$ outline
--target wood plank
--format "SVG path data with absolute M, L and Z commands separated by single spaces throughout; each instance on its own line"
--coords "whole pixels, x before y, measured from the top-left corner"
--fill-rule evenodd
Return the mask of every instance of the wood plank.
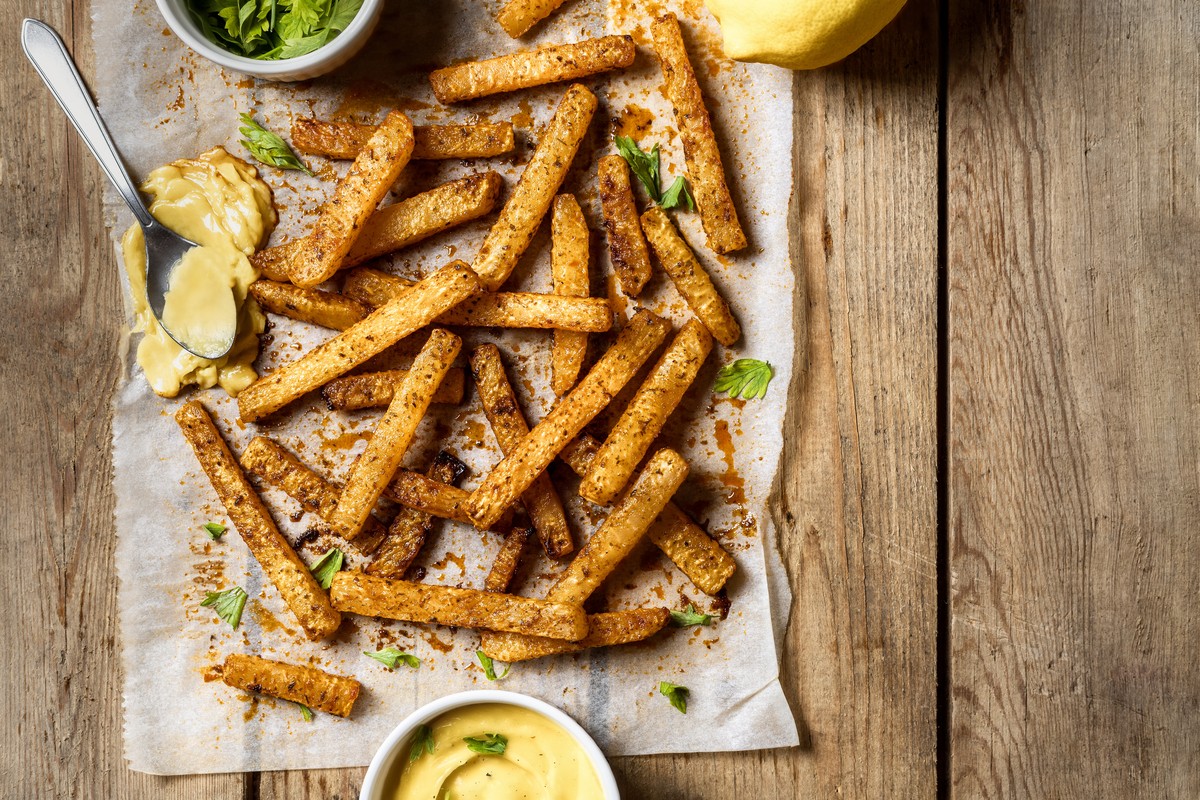
M 1200 582 L 1200 472 L 1200 336 L 1200 291 L 1197 163 L 1200 5 L 1169 0 L 1032 3 L 951 4 L 947 116 L 952 612 L 952 788 L 954 797 L 1200 797 L 1200 660 L 1195 656 L 1200 624 L 1195 608 Z
M 40 17 L 60 31 L 87 76 L 92 71 L 89 3 L 43 0 L 37 3 L 0 4 L 4 72 L 0 79 L 0 108 L 22 112 L 0 115 L 0 241 L 4 242 L 6 289 L 0 297 L 0 311 L 7 323 L 0 330 L 0 424 L 9 436 L 0 483 L 6 558 L 0 559 L 0 580 L 9 590 L 2 622 L 5 715 L 0 722 L 0 772 L 7 797 L 241 799 L 246 779 L 239 775 L 165 779 L 129 772 L 122 755 L 121 665 L 116 617 L 116 579 L 112 569 L 113 547 L 109 404 L 119 376 L 122 313 L 117 267 L 101 217 L 101 173 L 19 50 L 18 33 L 23 16 Z

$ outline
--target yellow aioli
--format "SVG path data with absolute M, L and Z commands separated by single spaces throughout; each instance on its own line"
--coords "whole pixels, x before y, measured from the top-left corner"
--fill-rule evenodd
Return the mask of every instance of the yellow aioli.
M 435 746 L 433 754 L 425 752 L 413 762 L 408 759 L 408 745 L 402 749 L 392 773 L 385 784 L 383 796 L 392 800 L 559 800 L 603 800 L 599 779 L 585 752 L 566 730 L 550 719 L 532 710 L 505 704 L 490 703 L 466 706 L 442 714 L 430 724 Z M 509 740 L 504 755 L 485 755 L 472 752 L 464 741 L 464 737 L 481 737 L 486 733 L 499 733 Z
M 265 317 L 247 290 L 258 275 L 247 257 L 267 240 L 276 221 L 270 190 L 253 167 L 218 147 L 192 159 L 179 160 L 153 171 L 141 188 L 153 198 L 148 208 L 157 220 L 201 246 L 190 251 L 173 271 L 162 318 L 170 328 L 192 345 L 229 341 L 229 322 L 236 319 L 236 336 L 229 354 L 214 360 L 201 358 L 184 350 L 170 338 L 151 312 L 146 298 L 144 237 L 139 226 L 133 225 L 122 238 L 123 258 L 130 282 L 136 331 L 145 334 L 138 347 L 137 359 L 152 389 L 161 396 L 174 397 L 187 384 L 206 389 L 218 384 L 233 397 L 258 377 L 252 365 L 258 354 L 258 336 L 265 329 Z

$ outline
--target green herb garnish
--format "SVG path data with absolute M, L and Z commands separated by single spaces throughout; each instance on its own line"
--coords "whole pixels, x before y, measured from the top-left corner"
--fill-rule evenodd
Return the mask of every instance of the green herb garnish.
M 701 626 L 705 626 L 709 625 L 713 617 L 712 615 L 697 612 L 693 603 L 689 605 L 684 611 L 671 611 L 670 616 L 673 624 L 678 627 Z
M 203 527 L 207 532 L 211 539 L 215 541 L 220 539 L 222 535 L 226 532 L 227 526 L 221 523 L 209 522 L 204 525 Z
M 687 706 L 687 699 L 689 692 L 687 687 L 667 682 L 660 682 L 659 687 L 660 693 L 667 697 L 672 705 L 681 712 L 686 714 Z
M 311 176 L 312 172 L 295 154 L 287 143 L 278 135 L 264 128 L 249 115 L 243 113 L 238 116 L 244 124 L 238 130 L 245 138 L 240 141 L 258 162 L 286 170 L 300 170 Z
M 416 761 L 425 751 L 433 755 L 435 748 L 435 744 L 431 728 L 426 725 L 421 725 L 416 732 L 410 749 L 409 758 L 410 763 Z
M 200 603 L 201 607 L 213 607 L 218 617 L 222 620 L 230 624 L 233 629 L 237 629 L 248 597 L 247 593 L 240 587 L 235 587 L 223 591 L 207 593 L 205 600 Z
M 619 153 L 625 160 L 652 200 L 665 210 L 685 205 L 690 211 L 695 209 L 695 203 L 685 180 L 682 176 L 676 178 L 666 192 L 661 191 L 660 158 L 660 148 L 656 143 L 649 153 L 643 151 L 631 137 L 614 136 L 614 143 Z
M 187 0 L 185 5 L 206 39 L 236 55 L 262 60 L 273 60 L 297 57 L 313 52 L 330 41 L 347 28 L 360 10 L 363 0 Z
M 329 590 L 334 574 L 342 569 L 344 562 L 344 554 L 340 549 L 335 547 L 326 552 L 310 569 L 320 586 Z
M 393 647 L 390 647 L 373 653 L 371 652 L 363 651 L 363 654 L 382 663 L 390 669 L 395 669 L 402 662 L 412 668 L 417 668 L 420 664 L 420 659 L 413 655 L 401 651 Z
M 512 667 L 505 667 L 504 672 L 499 675 L 496 674 L 494 666 L 494 660 L 485 654 L 482 650 L 478 650 L 476 654 L 484 670 L 486 678 L 490 681 L 496 681 L 505 677 L 509 672 Z
M 476 753 L 491 755 L 503 755 L 507 746 L 507 738 L 498 733 L 486 733 L 481 737 L 464 737 L 463 741 L 466 743 L 469 750 Z
M 754 399 L 763 397 L 773 376 L 773 369 L 769 363 L 754 359 L 739 359 L 721 368 L 717 375 L 714 391 L 723 392 L 734 398 Z
M 312 710 L 304 704 L 296 703 L 299 708 L 304 721 L 308 722 L 312 722 L 314 718 Z
M 676 178 L 670 187 L 663 193 L 659 204 L 664 210 L 683 205 L 690 211 L 695 211 L 695 202 L 684 177 L 680 176 Z

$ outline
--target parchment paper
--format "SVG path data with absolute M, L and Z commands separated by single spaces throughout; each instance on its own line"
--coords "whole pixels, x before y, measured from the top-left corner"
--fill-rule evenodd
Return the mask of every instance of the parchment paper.
M 134 340 L 128 344 L 126 377 L 116 400 L 113 433 L 127 759 L 134 770 L 168 774 L 366 765 L 389 729 L 420 703 L 457 690 L 497 687 L 541 696 L 576 717 L 611 755 L 767 748 L 797 744 L 795 723 L 779 684 L 777 647 L 790 599 L 766 506 L 781 454 L 783 417 L 793 358 L 792 289 L 786 219 L 791 190 L 791 75 L 785 70 L 720 61 L 716 21 L 694 0 L 673 7 L 681 16 L 724 150 L 731 183 L 752 247 L 720 261 L 707 256 L 697 214 L 678 213 L 682 228 L 725 292 L 743 326 L 744 339 L 734 350 L 718 347 L 662 437 L 685 454 L 693 470 L 677 500 L 735 555 L 740 570 L 728 584 L 729 616 L 709 627 L 668 630 L 648 643 L 518 664 L 506 679 L 490 685 L 475 661 L 476 633 L 349 616 L 333 642 L 309 643 L 234 531 L 211 543 L 201 525 L 228 519 L 171 417 L 178 403 L 153 396 L 134 362 Z M 246 159 L 237 141 L 237 112 L 250 111 L 286 137 L 294 115 L 377 121 L 390 106 L 404 108 L 416 122 L 514 119 L 520 150 L 513 159 L 412 164 L 395 187 L 400 198 L 469 172 L 496 168 L 511 187 L 566 86 L 558 85 L 444 109 L 433 101 L 424 75 L 435 65 L 610 32 L 633 32 L 642 47 L 634 68 L 588 81 L 603 103 L 563 190 L 577 192 L 593 231 L 593 294 L 608 295 L 623 317 L 633 309 L 613 286 L 595 190 L 596 158 L 609 151 L 614 129 L 663 146 L 663 187 L 683 171 L 681 149 L 647 32 L 657 4 L 573 2 L 524 41 L 514 42 L 496 26 L 492 2 L 390 3 L 378 32 L 361 56 L 332 76 L 299 84 L 270 84 L 222 72 L 170 35 L 151 0 L 95 0 L 97 90 L 104 116 L 134 174 L 221 145 Z M 292 704 L 247 695 L 203 678 L 205 670 L 236 650 L 312 664 L 362 680 L 365 691 L 349 720 L 321 714 L 308 724 Z M 268 429 L 236 424 L 236 407 L 222 391 L 203 392 L 236 453 L 258 432 L 276 438 L 325 475 L 340 480 L 379 412 L 331 413 L 314 399 L 302 401 Z M 470 391 L 461 407 L 434 406 L 404 464 L 422 471 L 441 442 L 471 466 L 465 487 L 471 489 L 500 457 L 475 395 Z M 648 544 L 633 553 L 602 591 L 600 607 L 715 605 Z M 440 521 L 419 560 L 427 581 L 479 587 L 501 539 Z M 549 410 L 549 332 L 475 331 L 465 344 L 498 341 L 532 422 Z M 343 165 L 310 157 L 317 178 L 262 167 L 281 214 L 274 243 L 303 233 Z M 399 254 L 383 267 L 416 277 L 456 256 L 469 262 L 491 223 L 491 216 Z M 717 368 L 740 356 L 769 360 L 777 373 L 765 399 L 743 403 L 710 392 Z M 310 563 L 336 541 L 282 493 L 266 488 L 263 495 L 284 531 Z M 331 334 L 301 323 L 278 318 L 260 363 L 264 370 Z M 507 287 L 546 292 L 549 288 L 548 221 Z M 251 599 L 236 633 L 199 604 L 207 591 L 243 585 Z M 602 520 L 602 513 L 577 499 L 575 478 L 556 466 L 553 472 L 581 542 Z M 689 313 L 669 282 L 657 275 L 639 302 L 680 322 Z M 393 644 L 422 658 L 421 668 L 390 671 L 360 654 Z M 514 588 L 538 597 L 556 568 L 539 554 Z M 656 691 L 660 679 L 691 687 L 686 718 Z M 132 220 L 111 191 L 105 198 L 114 240 Z

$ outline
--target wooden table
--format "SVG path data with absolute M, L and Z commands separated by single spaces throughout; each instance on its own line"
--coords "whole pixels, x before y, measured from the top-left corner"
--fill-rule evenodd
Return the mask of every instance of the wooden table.
M 778 514 L 794 598 L 782 682 L 802 728 L 802 747 L 768 752 L 617 759 L 616 768 L 629 798 L 1199 797 L 1200 793 L 1200 467 L 1199 4 L 1180 0 L 911 2 L 880 38 L 839 66 L 796 76 L 796 193 L 799 345 Z M 90 74 L 90 17 L 85 0 L 9 0 L 1 8 L 0 222 L 4 254 L 2 428 L 9 439 L 3 471 L 4 703 L 0 783 L 5 797 L 190 798 L 352 798 L 363 770 L 162 779 L 129 772 L 121 756 L 120 670 L 113 549 L 109 406 L 119 377 L 120 301 L 117 268 L 100 214 L 101 174 L 18 51 L 19 19 L 40 16 L 64 33 Z M 697 748 L 718 744 L 712 731 L 697 730 Z

